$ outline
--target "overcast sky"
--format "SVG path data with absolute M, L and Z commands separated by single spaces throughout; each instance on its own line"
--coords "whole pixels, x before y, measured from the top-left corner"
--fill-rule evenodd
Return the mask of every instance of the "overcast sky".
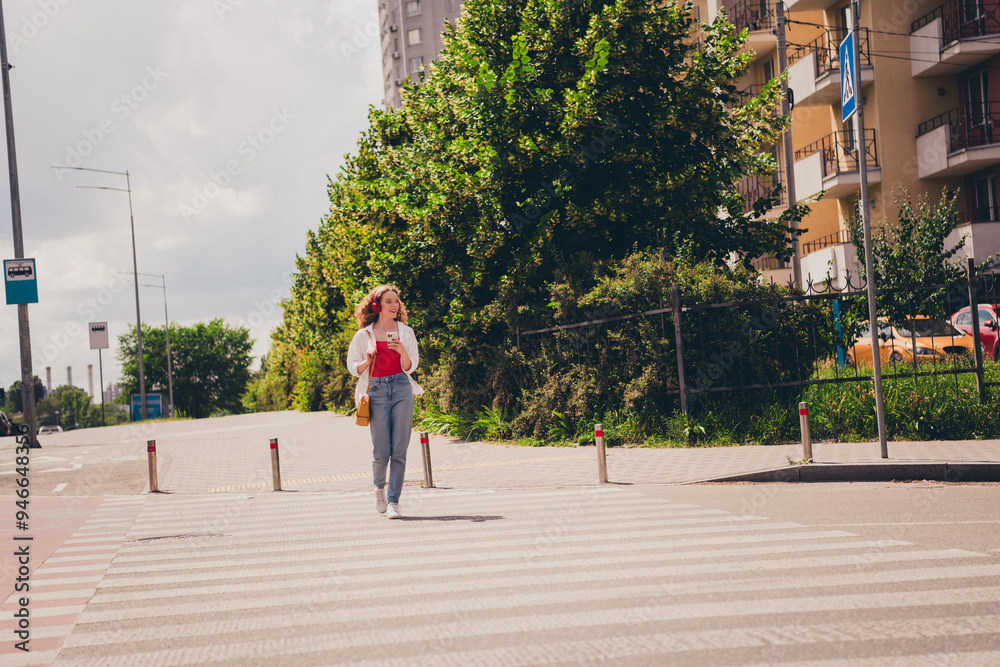
M 67 366 L 73 367 L 73 384 L 87 390 L 87 365 L 94 364 L 95 388 L 98 383 L 98 351 L 89 349 L 88 323 L 108 321 L 113 346 L 102 353 L 105 385 L 119 380 L 116 339 L 135 318 L 128 198 L 126 192 L 75 188 L 79 185 L 125 188 L 125 176 L 51 169 L 57 165 L 130 172 L 139 273 L 157 274 L 140 282 L 159 284 L 164 274 L 170 321 L 185 325 L 221 317 L 232 325 L 247 324 L 255 341 L 255 368 L 268 347 L 270 332 L 281 319 L 277 301 L 287 296 L 296 253 L 303 253 L 306 230 L 315 229 L 328 206 L 327 176 L 335 176 L 366 126 L 367 107 L 382 100 L 376 0 L 180 0 L 153 3 L 121 0 L 7 0 L 3 5 L 8 44 L 25 256 L 37 260 L 39 303 L 29 307 L 34 373 L 45 382 L 45 366 L 52 366 L 52 388 L 67 383 Z M 0 324 L 0 382 L 5 388 L 20 377 L 17 308 L 5 302 Z M 14 257 L 6 160 L 2 160 L 0 242 L 5 260 Z M 142 322 L 164 325 L 163 290 L 140 287 Z

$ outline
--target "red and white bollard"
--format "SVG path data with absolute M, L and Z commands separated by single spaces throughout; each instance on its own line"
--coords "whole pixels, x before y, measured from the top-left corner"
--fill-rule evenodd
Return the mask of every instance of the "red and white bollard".
M 272 468 L 273 488 L 274 491 L 281 491 L 280 465 L 279 458 L 278 442 L 277 438 L 270 438 L 270 447 Z
M 799 408 L 800 424 L 802 439 L 803 455 L 803 459 L 807 461 L 811 460 L 813 455 L 812 452 L 811 437 L 809 421 L 809 412 L 807 402 L 799 402 Z
M 432 473 L 430 449 L 429 444 L 429 436 L 428 432 L 420 432 L 420 440 L 422 451 L 424 474 L 424 488 L 434 488 Z
M 156 459 L 156 447 L 155 440 L 149 440 L 147 443 L 147 450 L 149 474 L 149 488 L 150 492 L 158 492 L 157 468 Z
M 603 425 L 598 422 L 595 426 L 595 436 L 597 452 L 599 479 L 599 483 L 607 483 L 608 479 Z

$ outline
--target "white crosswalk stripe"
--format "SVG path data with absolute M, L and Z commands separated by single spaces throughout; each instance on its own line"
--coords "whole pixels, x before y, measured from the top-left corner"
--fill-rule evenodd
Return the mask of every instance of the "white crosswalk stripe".
M 995 664 L 1000 654 L 988 651 L 1000 636 L 1000 562 L 995 555 L 957 549 L 932 549 L 896 539 L 870 539 L 849 532 L 659 500 L 625 488 L 487 492 L 406 492 L 403 522 L 377 516 L 368 493 L 226 495 L 177 498 L 150 496 L 59 652 L 55 665 L 291 664 L 451 665 L 580 663 L 608 661 L 667 664 Z M 51 573 L 71 573 L 101 554 L 61 552 Z

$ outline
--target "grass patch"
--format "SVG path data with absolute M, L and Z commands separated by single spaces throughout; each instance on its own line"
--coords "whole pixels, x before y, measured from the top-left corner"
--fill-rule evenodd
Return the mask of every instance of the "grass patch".
M 811 434 L 816 441 L 852 442 L 878 439 L 873 381 L 858 380 L 808 386 L 803 390 L 762 390 L 708 394 L 692 397 L 688 417 L 676 412 L 666 415 L 641 414 L 624 410 L 605 410 L 595 417 L 573 420 L 554 412 L 555 423 L 544 437 L 514 437 L 512 426 L 513 416 L 484 408 L 478 413 L 445 414 L 431 410 L 424 412 L 418 422 L 419 429 L 475 440 L 500 441 L 525 446 L 567 446 L 594 444 L 594 423 L 603 423 L 607 446 L 698 447 L 787 444 L 800 442 L 798 402 L 809 402 Z M 963 440 L 1000 438 L 1000 387 L 987 388 L 987 401 L 979 403 L 975 374 L 914 376 L 912 366 L 885 365 L 883 373 L 904 376 L 883 380 L 887 437 L 892 440 Z M 816 380 L 855 376 L 854 369 L 836 369 L 828 363 L 814 373 Z M 986 362 L 984 381 L 1000 383 L 1000 364 Z M 871 368 L 859 367 L 856 375 L 871 375 Z M 918 372 L 932 370 L 931 365 L 920 365 Z

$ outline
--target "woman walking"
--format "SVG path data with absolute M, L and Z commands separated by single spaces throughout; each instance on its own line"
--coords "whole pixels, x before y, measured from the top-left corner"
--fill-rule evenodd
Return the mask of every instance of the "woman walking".
M 414 397 L 424 392 L 411 376 L 417 367 L 419 358 L 416 339 L 412 329 L 404 323 L 408 318 L 407 312 L 399 297 L 399 289 L 392 285 L 381 285 L 371 291 L 356 308 L 355 315 L 359 328 L 350 345 L 347 360 L 348 369 L 358 380 L 355 393 L 355 404 L 359 404 L 367 388 L 369 399 L 370 420 L 369 425 L 373 447 L 372 464 L 376 510 L 392 519 L 402 518 L 399 501 L 405 471 L 406 455 L 412 428 Z M 389 472 L 387 497 L 385 488 L 387 467 Z

